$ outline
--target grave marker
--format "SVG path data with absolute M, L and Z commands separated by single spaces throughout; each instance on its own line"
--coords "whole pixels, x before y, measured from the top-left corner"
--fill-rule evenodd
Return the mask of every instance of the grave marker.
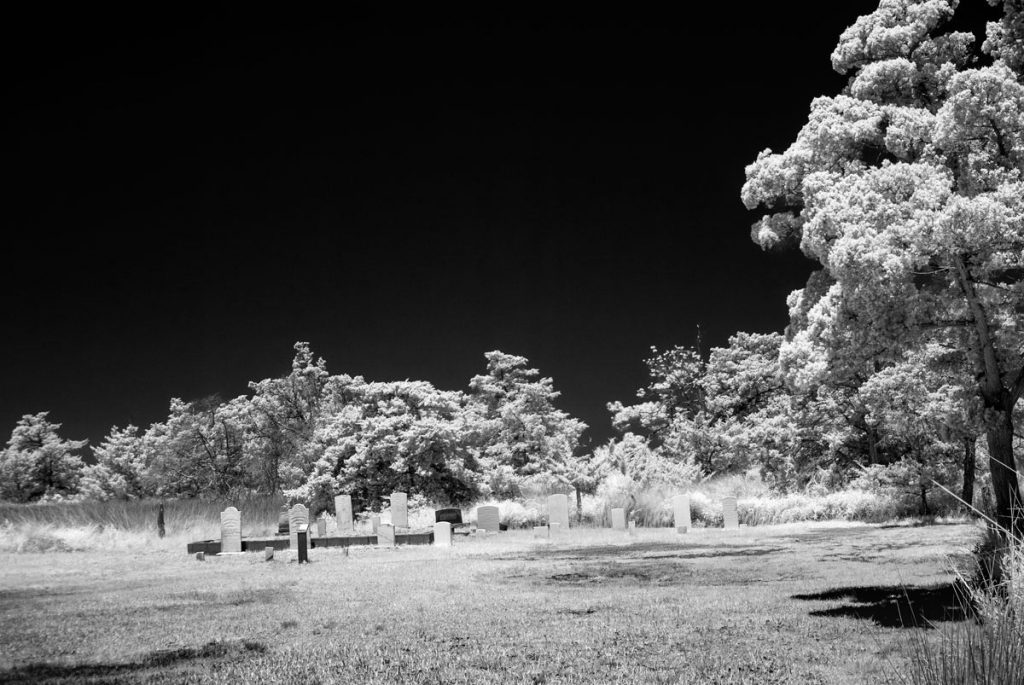
M 241 528 L 240 513 L 235 507 L 229 507 L 221 513 L 221 553 L 241 553 Z
M 327 522 L 325 518 L 321 517 L 317 522 L 317 537 L 326 537 L 327 533 Z
M 736 496 L 730 496 L 722 499 L 723 519 L 723 527 L 726 529 L 738 529 L 739 525 L 738 521 L 737 500 Z
M 377 535 L 381 524 L 381 517 L 376 515 L 371 517 L 371 527 L 373 535 Z
M 447 508 L 445 509 L 440 509 L 435 512 L 435 522 L 447 522 L 453 525 L 459 525 L 463 524 L 462 513 L 461 509 L 455 508 Z
M 389 547 L 395 547 L 395 527 L 390 524 L 383 523 L 379 525 L 377 533 L 377 540 L 378 546 Z
M 452 543 L 451 523 L 444 521 L 439 521 L 434 524 L 434 545 L 441 547 L 450 547 Z
M 407 494 L 403 492 L 393 492 L 390 497 L 391 524 L 396 528 L 408 528 L 408 501 Z
M 628 526 L 628 532 L 630 536 L 636 536 L 637 534 L 636 525 L 635 521 L 629 521 Z
M 301 526 L 304 530 L 308 525 L 309 520 L 308 515 L 308 509 L 300 503 L 293 506 L 289 511 L 289 545 L 292 550 L 298 549 L 298 540 L 297 535 Z
M 487 506 L 481 506 L 477 508 L 477 528 L 490 532 L 499 532 L 500 528 L 500 513 L 497 506 L 489 505 Z
M 676 495 L 673 499 L 674 522 L 677 532 L 683 533 L 688 531 L 691 526 L 690 499 L 689 494 L 685 495 Z
M 353 529 L 352 507 L 350 495 L 345 494 L 335 496 L 334 500 L 335 504 L 335 512 L 339 534 L 351 533 Z
M 272 546 L 265 546 L 265 561 L 273 561 L 275 548 Z
M 565 494 L 553 494 L 548 497 L 548 515 L 549 523 L 559 523 L 563 530 L 569 530 L 569 524 L 568 499 Z
M 614 508 L 611 510 L 612 528 L 616 530 L 626 531 L 626 523 L 625 508 Z

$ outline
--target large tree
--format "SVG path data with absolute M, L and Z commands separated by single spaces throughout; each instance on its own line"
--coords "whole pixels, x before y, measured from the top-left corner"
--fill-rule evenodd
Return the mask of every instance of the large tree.
M 988 0 L 1002 11 L 998 20 L 988 25 L 983 43 L 970 33 L 952 30 L 957 0 L 881 0 L 878 9 L 844 31 L 832 56 L 833 68 L 850 79 L 840 96 L 815 98 L 807 123 L 783 154 L 765 150 L 748 169 L 741 197 L 748 208 L 764 207 L 769 213 L 753 225 L 752 238 L 765 249 L 794 244 L 822 266 L 805 289 L 790 298 L 792 324 L 782 351 L 794 381 L 809 383 L 832 374 L 849 375 L 872 353 L 878 364 L 894 363 L 904 351 L 935 344 L 956 347 L 969 354 L 973 386 L 984 407 L 984 422 L 998 519 L 1005 529 L 1024 532 L 1024 512 L 1013 447 L 1014 409 L 1024 391 L 1024 82 L 1024 2 Z
M 76 493 L 85 463 L 76 453 L 88 444 L 86 440 L 75 441 L 62 439 L 58 434 L 61 424 L 53 423 L 48 420 L 49 411 L 22 416 L 13 430 L 6 449 L 0 452 L 0 498 L 17 502 L 30 502 L 42 499 L 66 497 Z

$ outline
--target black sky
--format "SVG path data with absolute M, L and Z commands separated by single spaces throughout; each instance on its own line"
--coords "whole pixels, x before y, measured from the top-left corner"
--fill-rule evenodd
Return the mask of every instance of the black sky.
M 763 147 L 785 148 L 805 121 L 811 98 L 837 92 L 844 81 L 830 69 L 829 55 L 842 29 L 876 3 L 709 3 L 672 15 L 487 14 L 474 16 L 314 15 L 281 9 L 255 15 L 246 7 L 9 13 L 6 19 L 6 246 L 0 282 L 6 324 L 0 344 L 0 428 L 7 432 L 23 413 L 49 410 L 65 436 L 99 440 L 113 423 L 146 425 L 165 416 L 169 398 L 244 394 L 247 382 L 287 372 L 294 340 L 309 340 L 334 373 L 361 374 L 372 380 L 423 379 L 448 389 L 464 388 L 492 348 L 526 356 L 563 391 L 562 407 L 589 423 L 596 443 L 610 436 L 606 402 L 629 399 L 645 381 L 643 361 L 651 345 L 693 344 L 698 323 L 706 346 L 722 345 L 733 331 L 780 331 L 786 322 L 785 295 L 802 285 L 812 265 L 798 255 L 766 255 L 748 239 L 753 216 L 738 201 L 745 167 Z

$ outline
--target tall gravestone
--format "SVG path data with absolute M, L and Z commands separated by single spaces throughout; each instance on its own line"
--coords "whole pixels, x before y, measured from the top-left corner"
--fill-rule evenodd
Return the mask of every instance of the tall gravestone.
M 241 529 L 240 512 L 234 507 L 229 507 L 221 513 L 221 553 L 239 553 L 242 551 L 241 546 Z
M 391 524 L 396 528 L 408 528 L 408 501 L 407 494 L 403 492 L 393 492 L 390 497 Z
M 396 543 L 395 536 L 395 527 L 390 524 L 383 523 L 379 525 L 377 533 L 377 546 L 394 547 Z
M 477 507 L 477 528 L 490 532 L 499 532 L 500 528 L 500 513 L 497 506 L 490 505 Z
M 434 524 L 434 540 L 433 545 L 441 547 L 447 547 L 451 546 L 452 542 L 451 523 L 444 521 L 439 521 Z
M 689 495 L 677 495 L 672 499 L 673 505 L 674 519 L 675 527 L 678 532 L 687 532 L 691 526 L 690 499 Z
M 736 496 L 730 496 L 722 499 L 723 519 L 723 527 L 726 529 L 738 529 L 739 525 L 738 521 L 737 500 Z
M 342 535 L 348 534 L 353 531 L 353 525 L 351 495 L 337 495 L 334 499 L 338 533 Z
M 569 527 L 568 497 L 564 494 L 553 494 L 548 497 L 548 511 L 549 523 L 558 523 L 563 531 L 567 531 Z
M 611 510 L 612 528 L 616 530 L 626 531 L 626 523 L 625 508 L 614 508 Z
M 289 511 L 289 545 L 291 550 L 298 550 L 298 540 L 297 536 L 300 526 L 304 528 L 308 528 L 309 519 L 308 510 L 305 506 L 300 503 L 294 505 Z

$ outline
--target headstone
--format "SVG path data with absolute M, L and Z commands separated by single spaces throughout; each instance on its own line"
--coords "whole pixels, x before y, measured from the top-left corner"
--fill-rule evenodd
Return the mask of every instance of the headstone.
M 487 506 L 481 506 L 477 508 L 477 528 L 492 532 L 499 532 L 500 528 L 500 523 L 499 519 L 500 515 L 498 506 L 489 505 Z
M 290 520 L 289 511 L 287 505 L 283 505 L 280 514 L 279 512 L 278 527 L 278 535 L 289 535 L 289 518 Z
M 300 503 L 294 505 L 289 511 L 289 545 L 292 550 L 298 549 L 298 543 L 297 534 L 300 528 L 304 528 L 308 527 L 308 509 Z
M 537 537 L 546 539 L 549 538 L 549 530 L 548 526 L 534 526 L 533 529 L 535 539 Z
M 201 561 L 205 561 L 205 553 L 204 551 L 200 551 L 196 553 L 196 560 Z
M 240 513 L 235 507 L 229 507 L 221 513 L 221 553 L 239 553 L 242 551 L 241 546 L 241 530 Z
M 379 528 L 381 524 L 381 516 L 371 516 L 371 527 L 373 535 L 377 535 L 379 531 Z
M 722 498 L 723 520 L 723 527 L 726 529 L 738 529 L 739 525 L 737 507 L 737 498 L 733 496 Z
M 682 533 L 687 532 L 691 526 L 690 501 L 689 495 L 676 495 L 673 499 L 674 523 L 677 531 Z
M 265 561 L 273 561 L 275 548 L 272 546 L 265 546 Z
M 565 494 L 553 494 L 548 497 L 548 515 L 549 523 L 559 523 L 563 530 L 569 530 L 569 524 L 568 499 Z
M 395 528 L 408 528 L 408 501 L 407 494 L 403 492 L 392 492 L 390 499 L 391 523 Z
M 444 521 L 439 521 L 434 524 L 434 540 L 433 545 L 441 547 L 448 547 L 452 545 L 451 523 Z
M 297 536 L 297 560 L 299 564 L 309 562 L 307 546 L 309 529 L 308 525 L 301 525 L 298 529 L 296 536 Z
M 463 524 L 462 513 L 461 509 L 455 508 L 447 508 L 443 509 L 440 509 L 435 512 L 435 522 L 447 522 L 453 525 L 459 525 Z
M 334 497 L 335 507 L 335 512 L 339 534 L 344 535 L 353 531 L 352 507 L 350 495 L 338 495 Z
M 612 528 L 616 530 L 626 531 L 626 523 L 625 508 L 614 508 L 611 510 Z
M 395 528 L 392 524 L 380 524 L 377 531 L 377 540 L 378 546 L 393 547 L 395 546 Z
M 327 536 L 327 523 L 326 519 L 321 517 L 317 522 L 317 536 L 322 538 Z
M 636 525 L 635 521 L 629 521 L 628 526 L 628 532 L 630 536 L 636 536 L 637 532 L 636 529 Z
M 481 539 L 485 539 L 488 535 L 488 531 L 483 528 L 477 528 L 475 532 L 477 538 Z

